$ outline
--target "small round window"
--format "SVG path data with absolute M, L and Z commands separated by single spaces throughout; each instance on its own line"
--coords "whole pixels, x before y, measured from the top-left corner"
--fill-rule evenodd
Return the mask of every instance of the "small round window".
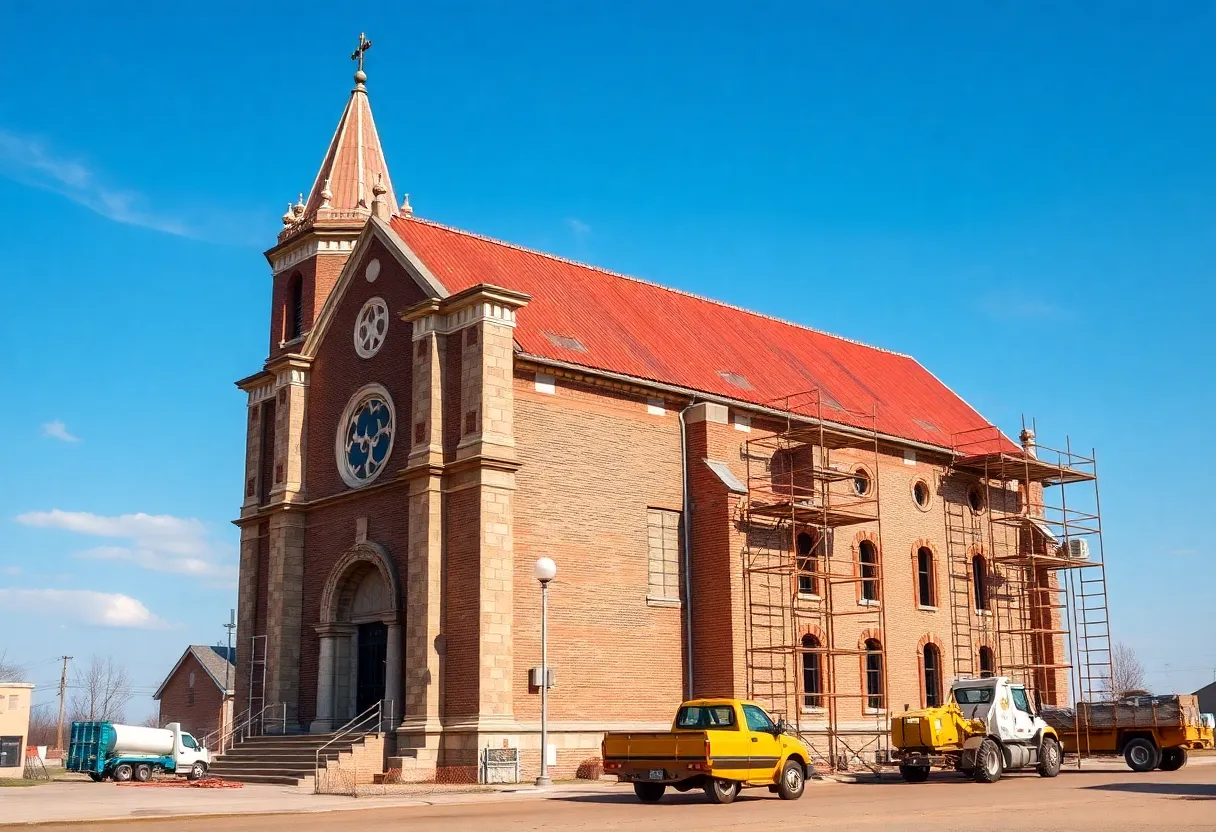
M 864 469 L 859 468 L 854 472 L 853 483 L 853 489 L 856 495 L 861 496 L 865 496 L 869 494 L 871 489 L 870 476 Z
M 374 296 L 365 303 L 357 318 L 354 331 L 354 344 L 357 354 L 363 358 L 369 358 L 375 355 L 383 344 L 387 333 L 389 318 L 387 305 L 383 299 Z
M 931 499 L 931 492 L 928 484 L 923 480 L 918 480 L 913 484 L 912 491 L 912 495 L 917 506 L 923 509 L 928 507 Z

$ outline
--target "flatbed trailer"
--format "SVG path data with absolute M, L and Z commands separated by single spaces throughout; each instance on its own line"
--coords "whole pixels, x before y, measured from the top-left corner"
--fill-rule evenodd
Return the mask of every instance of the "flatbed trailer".
M 1196 696 L 1171 694 L 1162 696 L 1135 696 L 1109 702 L 1080 703 L 1074 708 L 1043 708 L 1043 719 L 1055 728 L 1061 739 L 1065 753 L 1081 758 L 1095 756 L 1122 756 L 1133 771 L 1144 772 L 1156 769 L 1171 771 L 1181 769 L 1186 763 L 1189 750 L 1213 748 L 1213 732 L 1200 715 Z

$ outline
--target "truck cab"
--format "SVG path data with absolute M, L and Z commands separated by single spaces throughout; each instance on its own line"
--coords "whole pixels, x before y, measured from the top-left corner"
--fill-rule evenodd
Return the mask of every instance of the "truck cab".
M 892 742 L 902 775 L 910 782 L 923 782 L 934 765 L 953 767 L 981 782 L 995 782 L 1003 772 L 1036 766 L 1041 776 L 1054 777 L 1059 771 L 1062 761 L 1062 748 L 1058 734 L 1037 712 L 1024 685 L 1012 683 L 1007 677 L 989 677 L 977 679 L 962 679 L 954 681 L 947 705 L 906 712 L 892 720 Z

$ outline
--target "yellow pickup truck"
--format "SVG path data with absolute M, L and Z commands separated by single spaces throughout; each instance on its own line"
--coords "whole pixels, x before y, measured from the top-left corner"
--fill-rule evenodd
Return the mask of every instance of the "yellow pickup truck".
M 784 721 L 774 721 L 757 703 L 733 699 L 697 699 L 681 704 L 669 733 L 607 733 L 602 742 L 604 773 L 616 774 L 620 782 L 632 782 L 636 796 L 643 802 L 657 802 L 669 786 L 680 792 L 702 787 L 713 803 L 726 804 L 734 801 L 742 787 L 765 786 L 787 801 L 800 798 L 804 790 L 810 758 L 807 748 L 800 740 L 786 734 Z

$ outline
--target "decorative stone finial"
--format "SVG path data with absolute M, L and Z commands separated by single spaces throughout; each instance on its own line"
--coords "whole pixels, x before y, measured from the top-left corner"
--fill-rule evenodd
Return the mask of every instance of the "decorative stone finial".
M 321 193 L 321 200 L 320 208 L 331 208 L 330 204 L 333 196 L 330 186 L 330 180 L 327 178 L 324 182 L 323 189 Z
M 285 227 L 295 222 L 295 215 L 293 214 L 292 205 L 289 200 L 287 204 L 287 208 L 285 213 L 282 218 L 282 222 Z
M 302 193 L 300 193 L 296 204 L 291 209 L 295 216 L 298 217 L 302 216 L 305 210 L 305 205 L 302 197 Z
M 409 201 L 409 195 L 407 192 L 404 196 L 400 209 L 400 214 L 404 216 L 408 216 L 412 215 L 413 211 Z
M 1029 456 L 1033 458 L 1037 456 L 1036 445 L 1036 437 L 1034 431 L 1028 428 L 1024 428 L 1021 432 L 1019 436 L 1023 450 Z
M 373 197 L 371 206 L 372 215 L 387 221 L 389 212 L 383 196 L 387 191 L 383 184 L 383 174 L 377 174 L 377 179 L 372 188 Z

